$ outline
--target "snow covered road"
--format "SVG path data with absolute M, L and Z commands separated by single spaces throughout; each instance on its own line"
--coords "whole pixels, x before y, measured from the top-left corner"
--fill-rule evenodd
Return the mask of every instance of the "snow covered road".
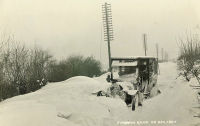
M 169 126 L 172 125 L 172 124 L 168 124 L 167 121 L 173 121 L 173 126 L 200 126 L 200 118 L 196 118 L 192 117 L 196 114 L 194 111 L 200 111 L 198 110 L 193 109 L 193 107 L 198 106 L 196 97 L 195 92 L 190 86 L 189 88 L 189 83 L 184 81 L 180 78 L 176 79 L 177 75 L 176 66 L 176 64 L 172 63 L 162 63 L 164 64 L 160 64 L 160 74 L 158 78 L 158 86 L 162 93 L 159 95 L 153 98 L 149 99 L 144 102 L 144 107 L 140 108 L 133 113 L 135 121 L 140 120 L 144 121 L 145 120 L 152 121 L 156 121 L 157 124 L 151 124 L 154 125 L 165 125 Z M 161 121 L 165 121 L 166 122 L 161 122 Z
M 119 123 L 128 121 L 136 124 L 130 126 L 200 126 L 200 118 L 192 117 L 198 113 L 194 113 L 200 110 L 194 107 L 198 106 L 194 90 L 190 87 L 188 82 L 186 82 L 180 78 L 176 79 L 177 75 L 176 68 L 176 64 L 172 63 L 162 63 L 160 66 L 160 74 L 158 78 L 158 84 L 161 94 L 145 101 L 142 107 L 138 107 L 136 111 L 131 111 L 121 99 L 105 97 L 97 97 L 91 93 L 106 88 L 110 85 L 105 81 L 106 75 L 94 79 L 86 77 L 75 77 L 59 83 L 51 83 L 39 90 L 35 92 L 24 95 L 14 97 L 6 100 L 0 103 L 0 126 L 115 126 Z M 174 124 L 170 124 L 166 121 L 170 121 Z M 195 80 L 189 83 L 195 83 Z M 146 122 L 145 125 L 141 123 Z

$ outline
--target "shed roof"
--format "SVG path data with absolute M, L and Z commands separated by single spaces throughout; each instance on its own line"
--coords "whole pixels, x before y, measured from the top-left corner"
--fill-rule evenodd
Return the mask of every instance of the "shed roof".
M 131 60 L 144 59 L 157 59 L 155 57 L 151 56 L 124 56 L 122 57 L 113 57 L 110 59 L 115 60 Z
M 137 66 L 137 62 L 119 62 L 117 63 L 112 63 L 113 68 L 114 67 L 123 66 Z

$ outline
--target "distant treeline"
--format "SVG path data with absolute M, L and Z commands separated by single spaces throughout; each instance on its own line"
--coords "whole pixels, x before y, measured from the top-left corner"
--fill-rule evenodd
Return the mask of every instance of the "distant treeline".
M 13 37 L 9 37 L 2 40 L 0 47 L 0 101 L 10 97 L 35 91 L 39 89 L 43 86 L 50 82 L 57 82 L 62 81 L 74 76 L 87 76 L 91 77 L 100 75 L 102 72 L 101 63 L 93 57 L 86 57 L 74 55 L 60 61 L 56 60 L 49 52 L 37 47 L 33 48 L 28 48 L 25 46 L 20 44 L 13 39 Z

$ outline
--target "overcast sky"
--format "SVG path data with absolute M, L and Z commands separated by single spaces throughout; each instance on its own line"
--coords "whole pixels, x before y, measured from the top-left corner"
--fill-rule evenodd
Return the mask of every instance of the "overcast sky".
M 101 5 L 106 1 L 102 0 L 0 0 L 0 31 L 10 34 L 11 33 L 15 35 L 16 39 L 21 41 L 28 45 L 38 45 L 45 49 L 49 50 L 56 58 L 64 58 L 72 54 L 82 54 L 86 56 L 92 55 L 106 64 L 107 60 L 107 43 L 103 41 L 103 37 Z M 178 53 L 176 38 L 184 35 L 187 30 L 200 33 L 200 0 L 109 0 L 106 2 L 111 3 L 112 7 L 114 31 L 115 40 L 111 42 L 111 50 L 112 56 L 140 55 L 144 55 L 142 41 L 142 34 L 147 33 L 148 55 L 155 55 L 155 43 L 158 43 L 160 48 L 163 47 L 165 51 L 167 51 L 172 58 L 176 57 Z

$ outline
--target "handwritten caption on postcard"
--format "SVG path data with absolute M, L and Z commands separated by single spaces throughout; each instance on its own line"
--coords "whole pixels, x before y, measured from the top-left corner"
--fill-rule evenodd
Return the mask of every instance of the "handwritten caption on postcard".
M 165 124 L 170 124 L 168 125 L 172 124 L 170 125 L 174 124 L 178 123 L 177 122 L 173 120 L 169 120 L 165 121 L 163 120 L 159 120 L 161 121 L 118 121 L 117 124 L 120 125 L 145 125 L 154 124 L 155 126 L 155 124 L 159 125 L 160 123 L 160 125 Z

